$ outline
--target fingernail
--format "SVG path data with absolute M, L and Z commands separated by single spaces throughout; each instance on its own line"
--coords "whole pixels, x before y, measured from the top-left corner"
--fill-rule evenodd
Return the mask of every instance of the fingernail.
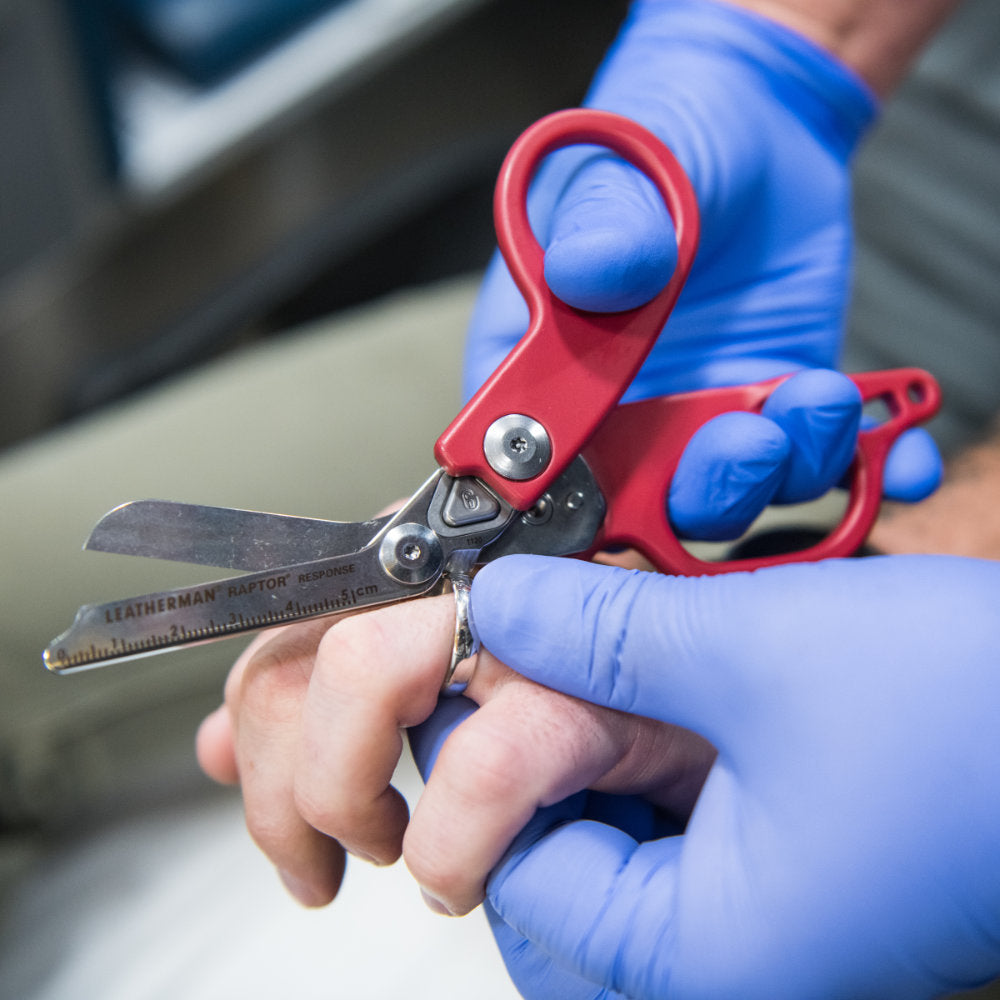
M 442 902 L 422 888 L 421 889 L 421 895 L 426 906 L 434 913 L 445 916 L 453 916 L 454 914 Z
M 392 862 L 376 857 L 363 851 L 353 848 L 348 847 L 344 845 L 347 852 L 350 856 L 360 861 L 379 867 L 384 867 Z
M 308 907 L 316 907 L 322 905 L 326 901 L 321 899 L 311 884 L 284 871 L 279 871 L 278 873 L 283 884 L 289 893 L 302 905 Z

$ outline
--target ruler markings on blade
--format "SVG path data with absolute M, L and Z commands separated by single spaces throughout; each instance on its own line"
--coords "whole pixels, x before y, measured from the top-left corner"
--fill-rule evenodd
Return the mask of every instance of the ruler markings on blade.
M 346 556 L 333 557 L 283 569 L 267 571 L 80 608 L 70 628 L 51 642 L 43 654 L 47 668 L 55 672 L 67 672 L 222 638 L 307 618 L 342 613 L 419 594 L 431 585 L 400 584 L 383 572 L 376 550 L 370 549 Z

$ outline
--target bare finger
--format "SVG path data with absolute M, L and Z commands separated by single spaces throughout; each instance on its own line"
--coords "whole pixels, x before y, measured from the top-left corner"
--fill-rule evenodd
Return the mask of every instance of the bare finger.
M 483 900 L 487 876 L 535 812 L 588 788 L 620 793 L 650 795 L 664 806 L 689 811 L 714 758 L 714 750 L 697 735 L 651 720 L 599 707 L 539 686 L 520 677 L 484 650 L 467 694 L 482 706 L 447 737 L 406 833 L 403 857 L 435 908 L 458 914 L 468 912 Z
M 294 782 L 302 711 L 317 646 L 329 623 L 312 622 L 283 629 L 253 645 L 237 665 L 227 686 L 227 702 L 233 722 L 235 755 L 242 788 L 247 826 L 253 839 L 277 868 L 288 889 L 306 906 L 326 905 L 338 892 L 344 869 L 344 854 L 341 846 L 315 829 L 300 815 L 294 797 Z
M 448 595 L 389 607 L 341 621 L 325 635 L 319 649 L 302 718 L 302 739 L 296 774 L 295 796 L 298 810 L 311 825 L 341 842 L 351 852 L 384 865 L 398 859 L 409 814 L 406 802 L 390 783 L 403 748 L 401 730 L 426 719 L 433 711 L 450 654 L 454 633 L 454 599 Z

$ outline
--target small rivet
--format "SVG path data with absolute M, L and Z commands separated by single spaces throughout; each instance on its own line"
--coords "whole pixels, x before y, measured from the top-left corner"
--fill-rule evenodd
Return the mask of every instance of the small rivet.
M 539 498 L 533 507 L 522 514 L 520 519 L 526 524 L 537 526 L 547 523 L 552 517 L 554 512 L 554 504 L 551 497 L 547 494 Z

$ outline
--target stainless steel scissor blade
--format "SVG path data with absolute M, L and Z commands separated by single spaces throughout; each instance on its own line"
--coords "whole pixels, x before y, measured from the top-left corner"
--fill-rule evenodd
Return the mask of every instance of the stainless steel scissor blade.
M 355 529 L 365 539 L 360 548 L 326 554 L 323 558 L 273 566 L 235 577 L 80 608 L 70 628 L 51 642 L 42 655 L 51 672 L 67 673 L 319 616 L 336 616 L 433 592 L 452 573 L 466 574 L 482 549 L 502 533 L 517 512 L 470 479 L 454 479 L 438 469 L 398 512 L 388 518 L 346 526 L 340 541 L 349 540 Z M 181 507 L 179 516 L 203 523 L 246 524 L 245 512 L 209 514 Z M 106 533 L 105 545 L 147 554 L 158 547 L 156 542 L 135 537 L 126 545 L 127 531 L 120 532 L 117 544 L 109 527 Z M 477 517 L 459 513 L 464 495 L 472 494 L 483 504 Z M 174 541 L 158 546 L 172 558 L 184 551 Z M 238 555 L 239 545 L 224 541 L 218 556 Z M 127 523 L 133 515 L 124 513 L 113 516 L 107 524 Z M 263 526 L 275 524 L 266 514 L 262 521 L 249 512 L 249 521 Z M 136 509 L 135 520 L 143 520 L 142 508 Z
M 85 544 L 84 549 L 239 570 L 254 571 L 311 562 L 335 554 L 360 550 L 372 540 L 390 519 L 391 515 L 358 522 L 343 522 L 154 499 L 127 502 L 106 513 L 95 526 Z
M 71 626 L 48 645 L 43 654 L 46 667 L 56 673 L 68 673 L 202 643 L 312 617 L 337 616 L 434 592 L 451 576 L 469 574 L 477 563 L 515 552 L 566 555 L 587 550 L 604 516 L 605 502 L 585 462 L 577 458 L 531 511 L 520 514 L 471 477 L 452 478 L 439 469 L 396 514 L 361 522 L 337 522 L 162 501 L 142 501 L 117 507 L 100 520 L 85 547 L 89 549 L 252 570 L 242 575 L 80 608 Z
M 271 568 L 255 573 L 80 608 L 70 628 L 51 642 L 42 654 L 47 668 L 55 673 L 66 673 L 232 636 L 311 617 L 339 614 L 416 595 L 420 589 L 388 579 L 380 565 L 377 547 L 284 568 Z

